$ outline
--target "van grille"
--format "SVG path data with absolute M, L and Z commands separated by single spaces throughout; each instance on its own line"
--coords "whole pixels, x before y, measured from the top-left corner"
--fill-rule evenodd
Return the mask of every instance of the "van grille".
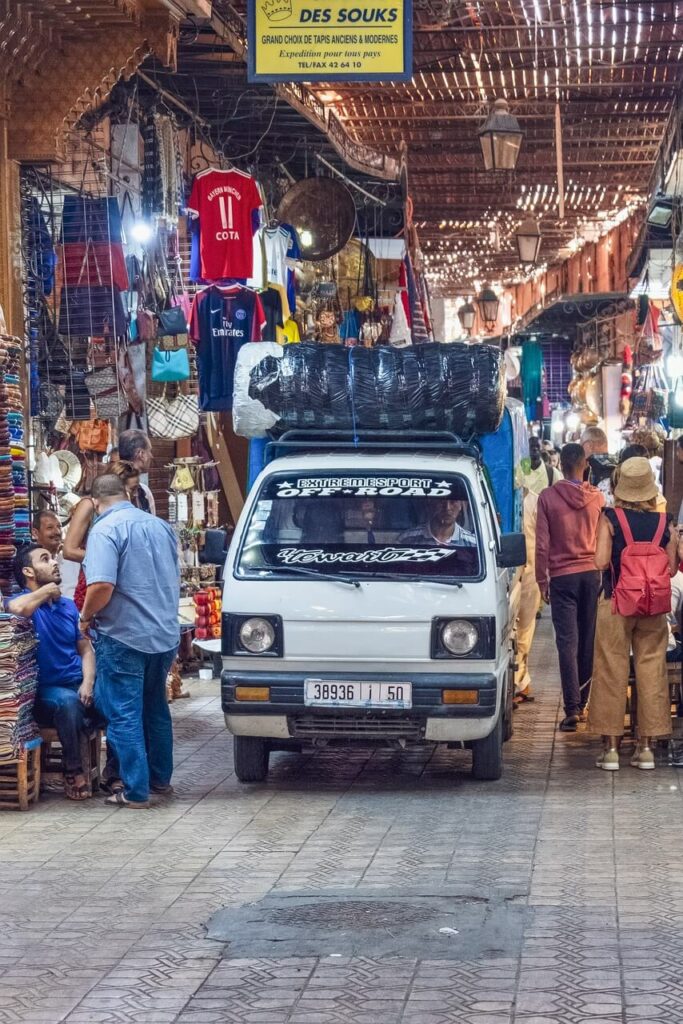
M 336 713 L 318 713 L 312 714 L 303 714 L 290 716 L 288 721 L 291 736 L 297 738 L 332 737 L 359 738 L 382 738 L 386 739 L 401 738 L 416 741 L 423 739 L 424 733 L 424 722 L 407 719 L 395 719 L 378 715 L 340 715 Z

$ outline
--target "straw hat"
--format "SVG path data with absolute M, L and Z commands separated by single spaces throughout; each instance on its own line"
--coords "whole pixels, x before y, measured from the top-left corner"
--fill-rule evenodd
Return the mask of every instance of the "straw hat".
M 625 461 L 619 468 L 619 477 L 614 490 L 614 496 L 617 500 L 633 503 L 647 501 L 657 497 L 659 493 L 649 461 L 643 457 L 633 457 Z
M 56 454 L 57 461 L 61 472 L 66 490 L 71 491 L 77 487 L 81 480 L 83 471 L 80 461 L 75 453 L 68 450 L 60 450 Z

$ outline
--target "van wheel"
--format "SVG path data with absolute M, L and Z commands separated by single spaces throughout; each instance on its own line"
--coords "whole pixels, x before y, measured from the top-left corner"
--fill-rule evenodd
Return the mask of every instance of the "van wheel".
M 267 777 L 269 765 L 269 748 L 266 740 L 258 738 L 241 736 L 235 736 L 233 753 L 235 774 L 240 782 L 246 783 L 263 781 Z
M 503 736 L 503 715 L 499 714 L 495 727 L 490 735 L 482 739 L 473 741 L 472 746 L 473 755 L 472 764 L 472 776 L 479 780 L 495 781 L 501 778 L 503 770 L 503 754 L 502 750 Z
M 505 697 L 504 712 L 503 735 L 503 742 L 507 742 L 512 738 L 513 732 L 514 690 L 514 673 L 510 670 L 507 677 L 507 683 Z

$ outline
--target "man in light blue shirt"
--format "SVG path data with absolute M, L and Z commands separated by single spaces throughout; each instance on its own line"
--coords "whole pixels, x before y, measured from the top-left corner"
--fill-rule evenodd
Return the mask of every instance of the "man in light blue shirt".
M 148 807 L 150 792 L 172 793 L 173 747 L 172 724 L 166 696 L 166 679 L 178 646 L 179 571 L 176 538 L 169 525 L 130 504 L 122 481 L 111 473 L 95 479 L 91 496 L 98 516 L 88 536 L 84 568 L 88 587 L 81 615 L 81 628 L 86 635 L 94 628 L 97 664 L 96 695 L 108 722 L 108 733 L 119 756 L 124 792 L 113 794 L 106 802 L 125 806 Z

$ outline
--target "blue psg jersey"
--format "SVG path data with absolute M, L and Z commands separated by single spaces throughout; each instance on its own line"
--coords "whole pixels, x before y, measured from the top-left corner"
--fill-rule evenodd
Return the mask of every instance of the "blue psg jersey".
M 266 322 L 264 311 L 257 293 L 244 287 L 221 289 L 215 285 L 197 294 L 193 302 L 190 327 L 192 337 L 197 346 L 200 409 L 207 411 L 226 411 L 232 408 L 235 362 L 240 348 L 245 342 L 259 341 Z

